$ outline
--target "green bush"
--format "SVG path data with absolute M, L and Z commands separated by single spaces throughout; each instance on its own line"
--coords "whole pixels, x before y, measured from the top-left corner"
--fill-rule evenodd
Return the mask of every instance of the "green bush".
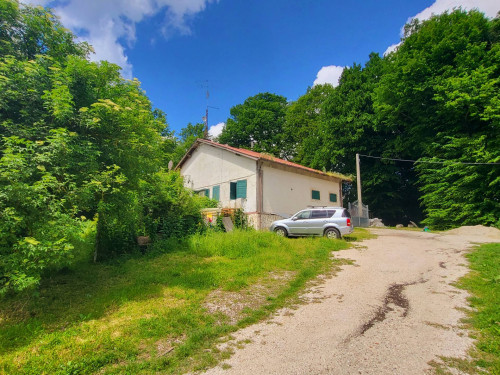
M 162 171 L 163 149 L 162 134 L 170 133 L 164 115 L 153 108 L 137 80 L 125 80 L 120 75 L 120 67 L 106 62 L 90 62 L 87 57 L 90 47 L 84 43 L 77 43 L 74 35 L 63 27 L 52 12 L 39 7 L 25 6 L 13 0 L 2 0 L 0 7 L 2 24 L 0 54 L 0 294 L 36 286 L 42 275 L 93 257 L 98 260 L 137 250 L 137 235 L 149 235 L 154 241 L 158 234 L 165 237 L 182 236 L 204 230 L 199 208 L 213 203 L 186 190 L 178 173 Z
M 162 238 L 175 237 L 181 237 L 206 230 L 200 210 L 206 207 L 215 207 L 217 202 L 201 196 L 194 194 L 189 190 L 184 187 L 183 179 L 178 172 L 168 172 L 162 171 L 152 175 L 149 181 L 142 181 L 141 186 L 141 197 L 143 230 L 143 234 L 149 236 L 153 241 L 159 234 Z

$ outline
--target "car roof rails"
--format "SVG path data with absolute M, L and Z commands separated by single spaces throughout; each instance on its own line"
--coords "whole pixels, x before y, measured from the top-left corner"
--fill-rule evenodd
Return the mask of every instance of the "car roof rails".
M 307 208 L 316 208 L 333 209 L 340 209 L 343 207 L 335 206 L 316 206 L 308 205 Z

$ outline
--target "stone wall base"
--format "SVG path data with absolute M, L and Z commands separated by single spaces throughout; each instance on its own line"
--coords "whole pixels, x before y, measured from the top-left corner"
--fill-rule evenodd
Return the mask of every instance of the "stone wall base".
M 253 213 L 247 214 L 248 220 L 249 225 L 258 230 L 267 231 L 269 230 L 269 228 L 274 221 L 284 219 L 284 217 L 276 214 L 262 213 L 263 214 Z M 260 216 L 260 221 L 259 219 Z

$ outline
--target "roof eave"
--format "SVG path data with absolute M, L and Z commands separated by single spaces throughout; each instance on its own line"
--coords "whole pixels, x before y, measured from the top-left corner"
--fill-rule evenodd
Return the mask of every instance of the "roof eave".
M 199 143 L 200 139 L 198 138 L 192 145 L 179 162 L 176 166 L 175 169 L 176 170 L 180 169 L 185 162 L 191 155 L 198 146 L 200 142 Z
M 176 166 L 175 169 L 180 169 L 185 162 L 191 155 L 194 151 L 200 144 L 205 144 L 217 148 L 231 152 L 239 156 L 243 156 L 253 160 L 259 160 L 260 158 L 245 154 L 246 153 L 241 153 L 236 150 L 229 149 L 224 145 L 213 142 L 202 138 L 198 138 L 193 144 Z
M 204 139 L 198 138 L 193 144 L 183 157 L 179 162 L 175 168 L 177 170 L 181 168 L 185 162 L 189 159 L 196 148 L 201 144 L 205 144 L 213 147 L 231 152 L 239 156 L 241 156 L 257 161 L 269 162 L 278 166 L 285 166 L 293 170 L 294 169 L 307 172 L 323 177 L 328 177 L 348 182 L 352 182 L 352 178 L 341 174 L 335 173 L 331 174 L 309 168 L 301 168 L 297 166 L 290 165 L 277 162 L 270 158 L 260 156 L 260 157 L 253 156 L 240 152 L 237 150 L 230 148 L 230 146 L 221 144 Z
M 331 174 L 309 168 L 302 168 L 288 164 L 284 164 L 268 158 L 259 158 L 259 160 L 263 161 L 276 166 L 286 169 L 290 171 L 293 170 L 300 171 L 307 174 L 311 175 L 315 175 L 321 178 L 334 179 L 348 182 L 352 182 L 352 178 L 341 174 L 333 173 Z

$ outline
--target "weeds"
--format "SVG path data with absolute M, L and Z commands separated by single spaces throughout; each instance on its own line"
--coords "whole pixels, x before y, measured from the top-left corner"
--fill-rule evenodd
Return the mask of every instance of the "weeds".
M 358 242 L 370 239 L 376 238 L 377 236 L 369 231 L 368 229 L 362 228 L 355 228 L 353 233 L 343 236 L 344 240 L 348 242 Z
M 183 240 L 169 239 L 155 243 L 144 257 L 126 255 L 115 261 L 103 264 L 93 264 L 44 279 L 36 293 L 32 292 L 0 300 L 0 374 L 47 373 L 55 374 L 122 373 L 175 373 L 198 370 L 213 365 L 227 354 L 218 351 L 214 346 L 220 338 L 241 327 L 257 321 L 288 302 L 311 279 L 330 268 L 336 260 L 331 257 L 331 251 L 347 248 L 347 242 L 320 238 L 289 239 L 277 237 L 273 234 L 250 231 L 236 231 L 229 233 L 208 232 L 202 235 L 194 235 Z M 207 310 L 206 301 L 216 291 L 244 294 L 259 292 L 262 298 L 240 310 L 235 321 L 222 310 Z

